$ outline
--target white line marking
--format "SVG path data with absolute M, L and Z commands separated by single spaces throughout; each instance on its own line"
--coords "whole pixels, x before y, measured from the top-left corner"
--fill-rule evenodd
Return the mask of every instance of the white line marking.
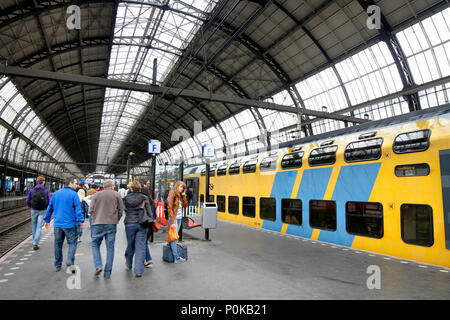
M 387 260 L 391 260 L 391 258 L 384 257 L 386 258 L 383 259 Z
M 6 282 L 9 280 L 7 279 L 0 279 L 0 283 Z
M 444 270 L 439 270 L 439 271 L 444 273 L 448 273 L 450 271 Z
M 404 261 L 400 261 L 400 263 L 404 264 L 408 264 L 410 262 Z
M 22 261 L 27 261 L 29 259 L 27 258 L 21 258 L 23 259 L 18 259 Z
M 21 265 L 25 263 L 23 262 L 14 263 L 17 265 Z
M 423 265 L 419 265 L 420 268 L 428 268 L 428 267 Z
M 14 267 L 10 268 L 10 270 L 17 270 L 21 268 L 19 267 Z
M 13 273 L 8 273 L 4 274 L 4 276 L 10 276 L 15 274 Z

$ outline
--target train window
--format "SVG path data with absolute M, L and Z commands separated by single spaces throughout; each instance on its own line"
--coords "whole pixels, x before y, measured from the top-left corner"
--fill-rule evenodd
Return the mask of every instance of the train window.
M 428 149 L 430 144 L 429 140 L 431 135 L 431 130 L 427 129 L 425 130 L 415 131 L 398 135 L 395 139 L 393 145 L 393 151 L 398 154 L 424 151 Z
M 346 228 L 348 233 L 356 235 L 378 238 L 383 238 L 383 209 L 382 204 L 378 203 L 350 202 L 346 202 Z
M 228 170 L 230 175 L 238 174 L 240 173 L 240 169 L 241 163 L 237 162 L 236 162 L 232 164 L 231 164 L 229 168 L 229 170 Z
M 208 202 L 214 202 L 214 195 L 209 195 Z
M 375 137 L 377 134 L 377 132 L 369 132 L 371 133 L 366 133 L 359 136 L 359 140 L 370 138 Z
M 237 196 L 229 196 L 228 199 L 228 211 L 230 214 L 234 214 L 238 215 L 239 213 L 239 197 Z
M 353 142 L 349 144 L 346 148 L 344 153 L 344 157 L 346 162 L 352 162 L 365 161 L 376 160 L 380 158 L 382 154 L 382 148 L 383 138 L 377 138 L 363 141 Z
M 271 171 L 276 169 L 277 162 L 278 158 L 278 156 L 273 156 L 271 157 L 263 158 L 260 164 L 260 171 Z
M 293 146 L 291 149 L 291 152 L 296 152 L 301 150 L 302 148 L 302 146 L 300 145 L 295 145 L 297 146 Z
M 304 154 L 304 150 L 299 152 L 287 154 L 283 157 L 281 162 L 281 166 L 283 169 L 300 168 L 302 165 L 302 158 Z
M 217 202 L 218 212 L 225 212 L 225 196 L 221 195 L 217 195 Z
M 276 199 L 274 198 L 260 198 L 260 217 L 261 219 L 275 221 L 276 219 Z
M 203 170 L 202 168 L 201 175 L 201 176 L 205 176 L 206 174 L 206 168 L 204 168 Z
M 310 223 L 311 227 L 333 231 L 337 230 L 336 215 L 336 201 L 318 200 L 310 200 Z
M 255 198 L 253 197 L 243 197 L 243 216 L 250 217 L 255 217 Z
M 336 152 L 338 148 L 338 146 L 332 146 L 328 147 L 318 148 L 311 151 L 308 161 L 311 166 L 330 165 L 334 164 L 336 160 Z
M 329 146 L 333 144 L 334 142 L 334 140 L 327 140 L 329 141 L 325 141 L 320 144 L 321 147 L 325 146 Z
M 200 203 L 204 203 L 204 194 L 200 194 Z
M 209 175 L 210 177 L 214 177 L 215 176 L 215 172 L 217 167 L 217 165 L 213 165 L 215 166 L 211 166 L 209 171 Z
M 297 225 L 302 225 L 302 201 L 299 199 L 282 199 L 282 221 L 285 223 Z
M 217 175 L 220 176 L 226 175 L 227 166 L 229 165 L 226 164 L 224 164 L 220 166 L 219 167 L 217 170 Z
M 406 204 L 401 205 L 401 232 L 403 241 L 409 244 L 431 247 L 434 242 L 433 229 L 432 209 L 429 205 Z
M 420 164 L 400 165 L 395 167 L 395 175 L 398 177 L 423 176 L 426 176 L 430 174 L 430 169 L 429 165 L 425 163 Z
M 252 173 L 256 171 L 257 158 L 252 160 L 246 161 L 244 165 L 243 166 L 243 173 Z

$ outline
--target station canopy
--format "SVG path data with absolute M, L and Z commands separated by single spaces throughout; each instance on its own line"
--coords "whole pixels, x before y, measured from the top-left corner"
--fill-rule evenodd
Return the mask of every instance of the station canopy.
M 35 70 L 87 76 L 138 84 L 153 84 L 166 88 L 175 88 L 261 101 L 293 107 L 298 113 L 234 103 L 192 98 L 181 95 L 153 95 L 147 92 L 87 84 L 10 75 L 0 77 L 0 146 L 3 160 L 19 168 L 31 168 L 54 176 L 83 175 L 94 172 L 122 173 L 130 152 L 134 152 L 133 165 L 150 166 L 147 142 L 151 139 L 161 140 L 162 153 L 156 157 L 159 164 L 175 164 L 182 157 L 186 164 L 198 163 L 203 144 L 213 144 L 217 156 L 249 152 L 257 148 L 356 125 L 356 122 L 338 120 L 331 115 L 342 115 L 371 121 L 449 103 L 450 63 L 450 10 L 448 1 L 430 0 L 379 1 L 359 0 L 258 0 L 250 1 L 228 0 L 144 0 L 124 1 L 112 0 L 44 1 L 2 0 L 0 6 L 0 72 L 5 65 Z M 330 113 L 329 118 L 310 116 L 306 109 Z M 149 169 L 136 167 L 138 173 Z

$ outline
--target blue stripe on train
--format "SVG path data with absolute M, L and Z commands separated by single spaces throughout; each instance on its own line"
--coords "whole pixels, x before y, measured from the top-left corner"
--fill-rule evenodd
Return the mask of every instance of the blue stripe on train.
M 264 220 L 262 228 L 271 230 L 281 232 L 282 226 L 283 225 L 281 217 L 281 203 L 283 198 L 290 198 L 292 193 L 293 187 L 294 186 L 298 171 L 289 171 L 285 172 L 277 172 L 274 181 L 270 197 L 276 198 L 276 221 Z
M 375 182 L 381 165 L 381 163 L 374 163 L 372 164 L 354 165 L 341 167 L 338 179 L 333 193 L 332 200 L 335 200 L 337 205 L 337 230 L 333 231 L 321 230 L 318 240 L 337 244 L 351 247 L 355 236 L 348 234 L 346 230 L 345 211 L 346 202 L 349 201 L 367 202 L 369 199 Z
M 309 220 L 309 200 L 314 199 L 323 199 L 326 191 L 333 168 L 327 167 L 328 168 L 310 169 L 304 170 L 299 189 L 297 195 L 297 199 L 301 199 L 303 204 L 302 225 L 300 226 L 289 224 L 286 233 L 303 237 L 310 238 L 314 229 L 310 227 Z

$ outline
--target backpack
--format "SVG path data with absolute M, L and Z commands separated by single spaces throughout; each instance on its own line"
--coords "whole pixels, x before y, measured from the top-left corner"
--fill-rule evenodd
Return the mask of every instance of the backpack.
M 35 188 L 32 196 L 31 203 L 31 207 L 34 209 L 39 210 L 43 210 L 47 209 L 48 204 L 48 200 L 47 195 L 45 191 L 45 189 L 41 188 L 37 189 Z

